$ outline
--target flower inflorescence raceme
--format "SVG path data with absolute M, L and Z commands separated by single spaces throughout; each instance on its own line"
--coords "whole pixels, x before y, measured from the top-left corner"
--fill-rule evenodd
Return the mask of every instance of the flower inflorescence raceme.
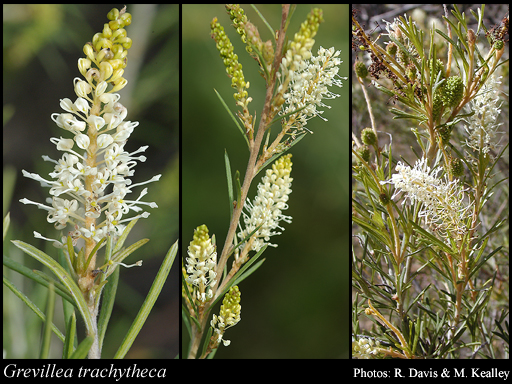
M 50 197 L 47 205 L 24 199 L 19 200 L 25 204 L 33 204 L 48 211 L 47 220 L 59 230 L 71 225 L 72 229 L 69 234 L 75 246 L 80 238 L 84 239 L 89 249 L 106 236 L 120 236 L 128 222 L 137 218 L 150 216 L 141 206 L 158 207 L 154 202 L 148 203 L 140 200 L 147 192 L 147 188 L 143 189 L 138 198 L 129 200 L 128 196 L 134 188 L 159 179 L 160 174 L 145 182 L 132 184 L 131 178 L 134 174 L 137 161 L 145 162 L 146 157 L 139 154 L 149 147 L 144 146 L 132 152 L 126 151 L 125 146 L 129 137 L 139 122 L 126 121 L 128 111 L 119 101 L 121 96 L 114 92 L 123 88 L 128 81 L 122 77 L 127 61 L 127 53 L 132 44 L 123 27 L 131 24 L 131 14 L 113 9 L 108 15 L 110 22 L 105 24 L 102 33 L 95 34 L 92 41 L 83 47 L 87 58 L 78 59 L 78 67 L 85 79 L 75 78 L 73 82 L 77 98 L 74 102 L 67 98 L 61 100 L 60 105 L 65 112 L 52 114 L 52 120 L 68 134 L 72 134 L 73 138 L 60 137 L 50 139 L 63 154 L 58 161 L 44 155 L 43 159 L 54 163 L 55 167 L 48 180 L 36 174 L 22 170 L 24 176 L 40 182 L 42 186 L 50 187 Z M 67 235 L 58 240 L 46 239 L 53 241 L 55 246 L 66 248 Z M 131 210 L 138 215 L 128 217 Z M 36 237 L 44 238 L 37 232 Z
M 313 56 L 311 51 L 315 42 L 313 38 L 316 34 L 320 24 L 323 20 L 323 14 L 321 9 L 315 8 L 308 15 L 307 20 L 302 23 L 300 31 L 295 34 L 293 40 L 286 51 L 280 65 L 280 70 L 277 74 L 280 83 L 277 88 L 278 96 L 282 97 L 281 101 L 287 105 L 278 113 L 283 116 L 292 113 L 288 119 L 283 119 L 282 124 L 289 132 L 293 136 L 306 130 L 310 132 L 306 127 L 307 120 L 320 115 L 324 112 L 317 109 L 317 106 L 331 108 L 322 102 L 322 99 L 331 99 L 341 96 L 328 90 L 328 86 L 334 86 L 342 87 L 342 82 L 338 75 L 339 66 L 342 62 L 338 57 L 341 51 L 335 51 L 334 47 L 327 49 L 320 47 L 317 52 L 318 56 Z
M 385 182 L 381 182 L 381 184 L 390 183 L 394 184 L 396 189 L 395 194 L 391 197 L 394 198 L 401 192 L 405 192 L 407 197 L 412 202 L 417 201 L 424 204 L 419 214 L 420 217 L 425 217 L 428 224 L 436 224 L 444 236 L 448 235 L 455 239 L 459 239 L 469 231 L 465 223 L 470 215 L 472 204 L 466 204 L 464 200 L 464 190 L 457 179 L 449 181 L 446 174 L 444 180 L 436 175 L 443 170 L 440 166 L 431 172 L 431 168 L 427 166 L 427 160 L 424 158 L 418 160 L 413 168 L 398 162 L 396 169 L 398 173 L 392 175 L 391 181 Z
M 470 110 L 475 112 L 466 120 L 468 124 L 465 129 L 469 136 L 466 143 L 469 147 L 485 154 L 492 150 L 496 149 L 497 145 L 496 138 L 497 130 L 502 123 L 496 123 L 498 117 L 501 111 L 499 101 L 499 88 L 501 77 L 491 75 L 478 94 L 470 103 Z
M 204 303 L 212 298 L 212 290 L 208 287 L 217 283 L 216 277 L 217 275 L 216 271 L 217 255 L 216 248 L 212 243 L 212 239 L 208 236 L 209 231 L 206 225 L 202 225 L 195 229 L 193 238 L 188 248 L 188 257 L 186 259 L 186 271 L 187 273 L 186 282 L 193 286 L 192 298 L 200 303 Z
M 287 65 L 287 60 L 284 58 L 281 66 L 283 73 L 288 73 L 289 79 L 289 85 L 288 92 L 283 95 L 286 105 L 280 113 L 281 115 L 285 115 L 294 111 L 301 110 L 292 115 L 288 122 L 294 134 L 300 133 L 304 130 L 308 120 L 316 116 L 320 116 L 324 112 L 317 109 L 317 106 L 331 108 L 322 102 L 323 99 L 333 99 L 341 95 L 329 91 L 328 87 L 333 86 L 342 87 L 341 79 L 337 78 L 341 61 L 338 57 L 341 51 L 335 51 L 334 47 L 327 49 L 320 47 L 317 53 L 319 56 L 312 56 L 307 60 L 302 60 L 298 61 L 292 66 L 297 69 L 288 71 Z M 285 120 L 282 124 L 286 124 Z
M 258 193 L 253 202 L 247 200 L 244 208 L 247 210 L 243 214 L 245 229 L 241 230 L 238 235 L 242 240 L 254 231 L 257 230 L 248 241 L 250 249 L 257 252 L 267 243 L 271 246 L 277 247 L 277 245 L 269 243 L 270 237 L 282 233 L 275 230 L 278 229 L 285 230 L 279 224 L 280 221 L 291 223 L 292 218 L 283 214 L 282 211 L 288 208 L 287 202 L 291 191 L 291 183 L 294 179 L 290 177 L 292 167 L 291 154 L 280 157 L 272 166 L 272 169 L 268 169 L 258 186 Z
M 240 303 L 241 295 L 237 285 L 231 287 L 224 297 L 222 307 L 221 305 L 219 316 L 214 314 L 210 324 L 214 330 L 214 334 L 211 339 L 211 349 L 217 348 L 221 340 L 225 346 L 229 346 L 230 341 L 223 338 L 226 329 L 236 325 L 241 319 L 241 307 Z

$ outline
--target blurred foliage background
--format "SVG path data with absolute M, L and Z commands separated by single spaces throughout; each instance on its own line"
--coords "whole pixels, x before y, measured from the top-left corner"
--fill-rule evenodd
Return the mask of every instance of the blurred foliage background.
M 326 123 L 318 117 L 309 121 L 308 128 L 314 132 L 292 148 L 293 182 L 287 214 L 294 218 L 291 224 L 284 224 L 285 230 L 282 235 L 274 238 L 277 248 L 268 248 L 264 256 L 267 260 L 257 272 L 240 284 L 242 312 L 242 322 L 225 332 L 232 345 L 219 348 L 215 358 L 348 358 L 349 312 L 349 171 L 349 83 L 347 79 L 341 89 L 331 89 L 342 96 L 325 102 L 333 107 L 325 110 Z M 238 169 L 243 180 L 249 153 L 243 138 L 216 96 L 214 88 L 220 93 L 234 113 L 236 109 L 232 89 L 221 59 L 210 34 L 210 22 L 216 16 L 231 40 L 242 64 L 246 80 L 250 82 L 249 95 L 254 99 L 249 105 L 251 113 L 256 111 L 258 120 L 264 102 L 265 85 L 258 73 L 258 65 L 247 53 L 226 12 L 223 5 L 191 5 L 183 4 L 182 37 L 182 256 L 184 256 L 197 226 L 205 223 L 216 237 L 220 252 L 224 242 L 229 222 L 229 206 L 223 151 L 228 153 L 233 174 Z M 289 39 L 300 29 L 300 25 L 314 7 L 322 8 L 325 22 L 320 25 L 313 53 L 321 46 L 328 48 L 332 46 L 341 51 L 342 64 L 338 75 L 348 77 L 350 60 L 349 35 L 349 5 L 301 5 L 297 6 L 289 30 Z M 274 29 L 279 29 L 281 14 L 280 4 L 257 5 L 259 10 Z M 257 26 L 263 41 L 270 39 L 270 33 L 251 5 L 241 5 L 250 21 Z M 254 179 L 249 196 L 253 199 L 263 172 Z M 183 350 L 187 349 L 188 335 L 183 327 Z M 213 310 L 218 314 L 219 306 Z
M 56 256 L 56 251 L 49 243 L 33 238 L 33 230 L 53 239 L 59 234 L 46 220 L 46 212 L 18 202 L 23 197 L 43 203 L 48 196 L 48 188 L 40 188 L 37 182 L 22 177 L 21 170 L 38 173 L 44 177 L 53 169 L 52 164 L 41 160 L 41 155 L 47 155 L 55 159 L 61 155 L 48 139 L 67 135 L 51 121 L 50 115 L 61 111 L 59 100 L 67 97 L 74 101 L 73 78 L 80 76 L 77 66 L 78 59 L 83 56 L 83 45 L 102 29 L 108 12 L 114 7 L 120 9 L 124 6 L 99 4 L 9 5 L 3 4 L 3 96 L 4 120 L 3 143 L 3 215 L 11 212 L 11 228 L 4 243 L 4 254 L 37 269 L 43 268 L 30 257 L 22 254 L 10 243 L 9 239 L 20 239 Z M 103 357 L 112 357 L 134 318 L 147 293 L 167 251 L 178 237 L 179 213 L 179 6 L 174 4 L 127 5 L 134 22 L 126 29 L 134 44 L 128 54 L 129 63 L 124 75 L 129 81 L 127 87 L 120 91 L 122 104 L 128 108 L 128 120 L 141 122 L 129 139 L 126 150 L 133 151 L 144 145 L 150 145 L 145 154 L 148 161 L 138 164 L 133 183 L 144 182 L 160 172 L 161 180 L 148 186 L 150 192 L 143 200 L 157 202 L 159 209 L 150 209 L 151 217 L 138 222 L 126 244 L 130 244 L 142 238 L 150 238 L 150 242 L 136 252 L 127 262 L 144 261 L 142 268 L 121 269 L 116 303 L 104 344 Z M 179 352 L 179 262 L 175 264 L 151 314 L 126 358 L 174 358 Z M 3 288 L 3 346 L 9 358 L 37 357 L 39 348 L 40 320 L 9 291 Z M 46 290 L 7 270 L 10 279 L 44 310 Z M 53 356 L 60 357 L 61 342 L 55 338 Z M 135 199 L 140 191 L 133 192 Z M 63 324 L 56 324 L 63 331 Z

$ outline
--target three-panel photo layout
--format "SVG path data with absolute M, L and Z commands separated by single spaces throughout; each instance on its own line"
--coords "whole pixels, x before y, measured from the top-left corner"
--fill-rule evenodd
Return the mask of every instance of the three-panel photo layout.
M 343 374 L 353 378 L 508 378 L 509 348 L 509 8 L 507 4 L 3 4 L 3 263 L 3 343 L 4 377 L 43 378 L 65 377 L 104 378 L 171 378 L 169 359 L 353 359 Z M 60 362 L 64 359 L 110 359 L 109 363 L 88 364 L 89 370 Z M 363 362 L 369 359 L 395 360 L 386 364 Z M 42 366 L 37 359 L 51 359 L 56 364 Z M 450 364 L 451 359 L 477 362 Z

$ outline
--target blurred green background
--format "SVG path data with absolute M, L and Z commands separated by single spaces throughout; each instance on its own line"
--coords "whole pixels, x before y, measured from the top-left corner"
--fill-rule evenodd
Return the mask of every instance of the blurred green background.
M 78 58 L 84 57 L 83 46 L 97 32 L 101 31 L 109 10 L 114 7 L 121 9 L 123 5 L 92 4 L 88 5 L 69 4 L 53 5 L 3 4 L 3 97 L 4 119 L 3 144 L 3 214 L 11 213 L 11 228 L 4 243 L 4 255 L 23 261 L 31 268 L 43 268 L 40 264 L 22 254 L 10 243 L 9 239 L 19 239 L 34 245 L 53 255 L 57 251 L 48 243 L 34 238 L 32 233 L 35 229 L 47 237 L 56 238 L 57 232 L 46 220 L 46 212 L 18 202 L 23 197 L 43 203 L 48 196 L 48 188 L 40 188 L 36 181 L 22 177 L 21 169 L 47 176 L 53 165 L 40 159 L 43 154 L 55 159 L 61 155 L 48 139 L 68 135 L 52 122 L 51 113 L 62 112 L 58 99 L 69 98 L 74 101 L 73 78 L 80 76 L 77 66 Z M 128 263 L 143 259 L 145 264 L 140 268 L 122 269 L 118 295 L 105 341 L 103 357 L 112 357 L 134 318 L 148 291 L 166 253 L 178 237 L 179 221 L 179 6 L 162 4 L 127 5 L 134 22 L 126 29 L 133 42 L 124 76 L 129 82 L 127 87 L 120 91 L 121 102 L 128 110 L 128 120 L 140 122 L 124 148 L 130 152 L 149 144 L 146 163 L 139 163 L 132 179 L 135 184 L 147 180 L 159 173 L 163 174 L 161 180 L 148 186 L 149 194 L 142 200 L 157 202 L 159 209 L 150 209 L 151 216 L 138 222 L 126 244 L 130 244 L 142 238 L 150 238 L 150 242 L 130 256 Z M 174 358 L 179 352 L 179 262 L 175 264 L 152 312 L 127 357 L 132 358 Z M 3 288 L 3 346 L 8 358 L 38 357 L 41 321 L 9 291 Z M 44 310 L 46 290 L 8 271 L 9 278 Z M 62 343 L 55 338 L 52 356 L 59 357 Z M 142 188 L 134 190 L 133 197 L 137 198 Z
M 242 322 L 225 332 L 232 345 L 219 348 L 215 358 L 348 358 L 349 310 L 349 165 L 349 84 L 347 79 L 342 88 L 331 89 L 342 96 L 325 102 L 333 107 L 324 111 L 325 122 L 318 118 L 310 120 L 307 127 L 314 132 L 292 148 L 293 182 L 288 211 L 284 213 L 293 217 L 292 224 L 284 224 L 285 232 L 272 240 L 279 247 L 267 249 L 263 266 L 241 284 Z M 222 5 L 183 5 L 182 54 L 182 257 L 198 225 L 205 224 L 216 237 L 220 249 L 223 245 L 229 222 L 229 207 L 223 151 L 228 151 L 233 173 L 239 169 L 242 180 L 248 160 L 248 150 L 243 138 L 222 106 L 214 91 L 218 91 L 234 112 L 233 90 L 214 42 L 210 36 L 210 21 L 216 16 L 231 40 L 243 66 L 245 78 L 251 85 L 248 93 L 254 100 L 248 105 L 252 114 L 256 111 L 258 120 L 263 104 L 265 88 L 263 79 L 259 76 L 257 63 L 247 54 Z M 288 32 L 291 39 L 313 7 L 322 8 L 325 22 L 319 28 L 313 53 L 321 46 L 341 50 L 342 63 L 339 76 L 348 76 L 350 59 L 349 36 L 349 5 L 301 5 L 297 6 Z M 279 29 L 281 14 L 280 5 L 268 4 L 257 7 L 275 30 Z M 257 26 L 264 42 L 271 38 L 269 31 L 251 6 L 242 5 L 250 21 Z M 253 182 L 249 196 L 253 199 L 262 172 Z M 183 351 L 187 351 L 188 335 L 183 327 Z

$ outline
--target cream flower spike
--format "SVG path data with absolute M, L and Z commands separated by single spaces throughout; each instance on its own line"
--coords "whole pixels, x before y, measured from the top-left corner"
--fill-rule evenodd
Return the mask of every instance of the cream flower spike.
M 75 78 L 72 85 L 78 98 L 73 102 L 70 98 L 60 99 L 60 106 L 65 112 L 52 114 L 51 117 L 58 127 L 64 129 L 63 137 L 50 139 L 63 154 L 59 161 L 43 155 L 43 160 L 55 163 L 54 171 L 49 174 L 50 180 L 24 170 L 22 175 L 40 182 L 42 186 L 51 188 L 47 205 L 24 199 L 19 200 L 25 204 L 32 204 L 49 212 L 46 220 L 60 230 L 69 225 L 76 230 L 71 232 L 74 244 L 79 237 L 93 244 L 108 235 L 119 236 L 130 221 L 150 216 L 141 206 L 156 208 L 157 204 L 139 201 L 148 192 L 145 188 L 137 200 L 130 200 L 129 195 L 135 187 L 160 179 L 160 174 L 145 182 L 134 184 L 130 178 L 134 175 L 137 162 L 145 162 L 146 156 L 136 155 L 149 147 L 144 146 L 130 153 L 126 148 L 130 135 L 139 122 L 126 121 L 128 110 L 119 102 L 120 95 L 112 92 L 121 90 L 127 81 L 121 76 L 127 63 L 127 54 L 132 42 L 124 28 L 131 23 L 131 14 L 114 9 L 108 13 L 109 22 L 104 24 L 102 32 L 94 35 L 92 42 L 83 46 L 86 57 L 78 60 L 78 69 L 85 79 Z M 66 235 L 59 241 L 48 239 L 60 247 L 66 248 Z M 130 211 L 138 213 L 128 217 Z

